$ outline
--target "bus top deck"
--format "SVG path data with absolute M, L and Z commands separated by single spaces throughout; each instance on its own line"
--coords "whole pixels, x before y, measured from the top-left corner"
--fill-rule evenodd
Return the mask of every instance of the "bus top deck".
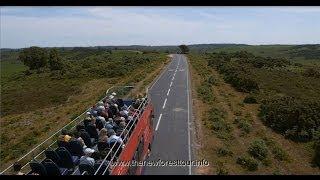
M 35 147 L 16 161 L 22 165 L 20 172 L 30 175 L 106 175 L 112 174 L 116 162 L 119 161 L 120 156 L 125 157 L 123 150 L 130 148 L 126 146 L 130 143 L 130 138 L 133 139 L 133 133 L 142 116 L 146 116 L 144 112 L 146 108 L 150 109 L 147 116 L 151 115 L 153 111 L 150 101 L 146 93 L 144 97 L 136 99 L 127 98 L 133 87 L 134 86 L 114 86 L 109 88 L 105 96 L 92 107 L 88 109 Z M 99 106 L 102 105 L 110 106 L 111 105 L 118 108 L 117 116 L 111 117 L 114 119 L 119 117 L 119 111 L 126 111 L 125 127 L 116 136 L 121 138 L 123 141 L 115 141 L 105 144 L 99 143 L 97 135 L 102 128 L 105 128 L 105 125 L 99 128 L 97 122 L 100 122 L 97 117 L 102 115 L 99 113 L 93 114 L 87 112 L 96 111 Z M 81 136 L 85 144 L 84 148 L 76 145 L 78 143 L 69 143 L 68 146 L 62 146 L 58 141 L 58 136 L 65 130 L 78 132 L 84 136 Z M 84 150 L 88 147 L 94 150 L 95 165 L 91 167 L 85 164 L 79 164 L 80 157 L 84 156 Z M 96 129 L 92 128 L 90 129 L 91 126 L 86 124 L 85 121 L 89 116 L 97 120 L 95 125 Z M 13 169 L 14 163 L 1 172 L 1 175 L 13 174 Z M 140 128 L 147 128 L 140 125 Z M 72 139 L 76 142 L 76 137 Z M 118 175 L 120 172 L 118 169 L 117 171 Z

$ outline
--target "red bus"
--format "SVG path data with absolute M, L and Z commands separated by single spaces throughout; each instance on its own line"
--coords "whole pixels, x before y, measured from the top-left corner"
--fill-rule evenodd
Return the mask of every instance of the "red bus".
M 149 101 L 141 114 L 141 115 L 128 141 L 122 151 L 119 157 L 115 167 L 112 169 L 111 174 L 114 175 L 140 175 L 142 171 L 143 166 L 139 166 L 138 164 L 133 162 L 141 162 L 145 160 L 151 151 L 151 147 L 153 139 L 154 132 L 153 127 L 153 106 Z
M 150 101 L 150 99 L 146 96 L 143 100 L 139 108 L 134 110 L 134 117 L 137 117 L 135 122 L 132 127 L 128 127 L 129 133 L 132 129 L 132 134 L 128 138 L 123 149 L 119 147 L 114 154 L 117 154 L 118 150 L 122 150 L 120 154 L 116 161 L 112 158 L 109 161 L 108 165 L 102 175 L 105 175 L 106 170 L 112 166 L 110 174 L 113 175 L 141 175 L 143 168 L 143 166 L 139 166 L 138 162 L 143 162 L 147 157 L 150 153 L 154 134 L 153 125 L 153 120 L 154 116 L 153 112 L 154 110 L 153 106 Z M 95 173 L 96 173 L 100 170 L 98 168 Z
M 123 89 L 132 89 L 132 86 L 117 86 L 111 88 L 106 92 L 106 96 L 91 108 L 90 108 L 39 144 L 17 161 L 22 167 L 20 171 L 28 175 L 34 174 L 43 175 L 130 175 L 137 175 L 142 174 L 143 166 L 131 165 L 134 162 L 144 161 L 148 156 L 150 152 L 154 134 L 153 126 L 154 110 L 153 106 L 147 92 L 144 97 L 136 98 L 127 98 L 130 91 Z M 95 162 L 94 167 L 81 166 L 80 159 L 85 154 L 82 146 L 80 146 L 81 153 L 75 153 L 73 145 L 61 147 L 61 143 L 58 143 L 57 136 L 65 129 L 76 131 L 78 132 L 78 127 L 84 124 L 89 112 L 100 105 L 98 104 L 104 102 L 107 108 L 110 103 L 115 104 L 121 104 L 126 109 L 127 117 L 130 116 L 132 118 L 126 124 L 123 131 L 115 136 L 121 137 L 122 141 L 110 144 L 103 150 L 104 154 L 94 158 Z M 95 152 L 100 153 L 98 140 L 93 137 L 89 137 L 89 141 L 93 140 L 90 148 L 95 150 Z M 96 129 L 90 129 L 81 129 L 91 136 L 93 130 L 99 133 L 98 124 L 95 124 Z M 12 174 L 13 164 L 1 172 L 1 174 Z M 112 118 L 120 118 L 118 110 L 117 115 Z M 74 141 L 77 139 L 72 137 Z M 113 90 L 117 87 L 119 89 Z

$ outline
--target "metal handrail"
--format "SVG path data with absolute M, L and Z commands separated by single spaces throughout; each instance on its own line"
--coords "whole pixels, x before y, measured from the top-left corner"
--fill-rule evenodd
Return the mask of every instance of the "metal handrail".
M 136 121 L 138 121 L 140 118 L 141 112 L 141 110 L 137 116 L 136 120 L 134 122 L 130 127 L 128 131 L 130 131 L 133 127 Z M 117 153 L 120 149 L 120 147 L 119 145 L 115 153 L 110 161 L 111 162 L 112 162 L 114 158 L 115 158 Z M 102 175 L 104 175 L 108 169 L 111 163 L 110 162 L 104 171 Z M 146 99 L 142 108 L 144 108 L 146 103 L 147 103 L 148 100 Z M 128 132 L 125 137 L 126 139 L 128 135 Z
M 109 151 L 98 168 L 94 174 L 95 175 L 96 175 L 105 162 L 108 157 L 111 153 L 113 149 L 116 145 L 116 142 L 110 149 Z M 113 160 L 115 156 L 121 146 L 119 146 L 115 153 L 115 155 L 112 156 L 112 159 L 107 166 L 103 173 L 104 174 L 109 167 L 112 162 L 112 161 Z M 146 104 L 147 100 L 148 102 L 147 95 L 146 93 L 145 100 L 145 101 L 141 103 L 137 109 L 137 110 L 134 111 L 140 110 L 142 105 Z M 136 122 L 138 119 L 139 121 L 139 116 L 141 112 L 141 110 L 137 115 L 134 121 L 135 122 L 131 124 L 130 128 L 129 132 L 133 126 Z M 120 135 L 119 134 L 120 138 L 125 131 L 122 131 Z M 129 126 L 129 122 L 124 129 L 125 130 L 127 130 L 128 124 Z M 127 133 L 124 139 L 128 136 L 128 133 Z
M 49 140 L 53 138 L 53 137 L 59 133 L 65 128 L 67 127 L 78 119 L 82 116 L 88 111 L 92 108 L 90 107 L 85 111 L 70 122 L 66 125 L 61 128 L 49 137 L 35 147 L 20 158 L 16 161 L 18 162 L 25 158 L 26 157 L 38 148 L 42 146 L 44 144 Z M 108 93 L 111 88 L 118 87 L 122 87 L 120 86 L 111 86 L 111 87 L 107 89 L 106 94 L 106 96 L 105 96 L 94 105 L 97 105 L 99 101 L 102 101 L 108 97 Z M 38 157 L 45 152 L 45 150 L 53 145 L 58 141 L 56 139 L 54 142 L 50 144 L 47 148 L 43 150 L 36 156 L 33 158 L 37 158 Z M 14 163 L 5 169 L 0 173 L 1 175 L 6 172 L 12 167 L 13 167 Z M 80 121 L 71 128 L 72 129 L 76 127 L 82 121 Z M 21 169 L 24 169 L 30 162 L 30 161 L 24 165 Z M 122 86 L 125 87 L 134 87 L 132 86 Z

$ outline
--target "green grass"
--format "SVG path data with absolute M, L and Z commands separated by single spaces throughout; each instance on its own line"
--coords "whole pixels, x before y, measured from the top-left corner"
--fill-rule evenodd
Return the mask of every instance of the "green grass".
M 19 73 L 27 69 L 28 68 L 21 63 L 22 62 L 16 61 L 10 61 L 6 60 L 8 61 L 0 61 L 1 63 L 1 80 L 4 80 L 14 74 Z
M 133 73 L 135 69 L 143 66 L 147 68 L 149 62 L 165 58 L 164 54 L 156 54 L 152 53 L 144 54 L 132 51 L 113 51 L 112 55 L 106 51 L 78 51 L 61 52 L 63 59 L 64 57 L 65 69 L 65 73 L 55 72 L 50 72 L 47 70 L 43 73 L 38 74 L 34 73 L 30 75 L 25 75 L 22 71 L 28 69 L 23 65 L 15 61 L 5 61 L 1 62 L 1 75 L 3 76 L 1 79 L 1 93 L 2 97 L 1 106 L 1 116 L 18 113 L 21 113 L 44 108 L 55 106 L 63 103 L 67 100 L 69 96 L 80 93 L 80 89 L 81 85 L 93 79 L 108 78 L 113 78 L 120 79 L 128 74 Z M 137 81 L 141 80 L 140 77 Z

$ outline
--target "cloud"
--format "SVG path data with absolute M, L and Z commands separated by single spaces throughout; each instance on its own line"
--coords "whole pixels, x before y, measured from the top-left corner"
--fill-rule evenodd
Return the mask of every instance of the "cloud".
M 70 7 L 56 8 L 39 7 L 26 9 L 22 8 L 1 8 L 1 47 L 24 47 L 33 45 L 44 46 L 86 46 L 109 45 L 128 45 L 132 44 L 153 45 L 175 45 L 183 43 L 247 43 L 251 44 L 260 43 L 278 43 L 303 42 L 307 43 L 320 41 L 319 26 L 307 15 L 301 12 L 300 15 L 293 16 L 288 11 L 286 16 L 278 16 L 284 9 L 270 8 L 202 8 L 152 7 L 147 9 L 143 7 Z M 312 17 L 320 17 L 313 14 Z

